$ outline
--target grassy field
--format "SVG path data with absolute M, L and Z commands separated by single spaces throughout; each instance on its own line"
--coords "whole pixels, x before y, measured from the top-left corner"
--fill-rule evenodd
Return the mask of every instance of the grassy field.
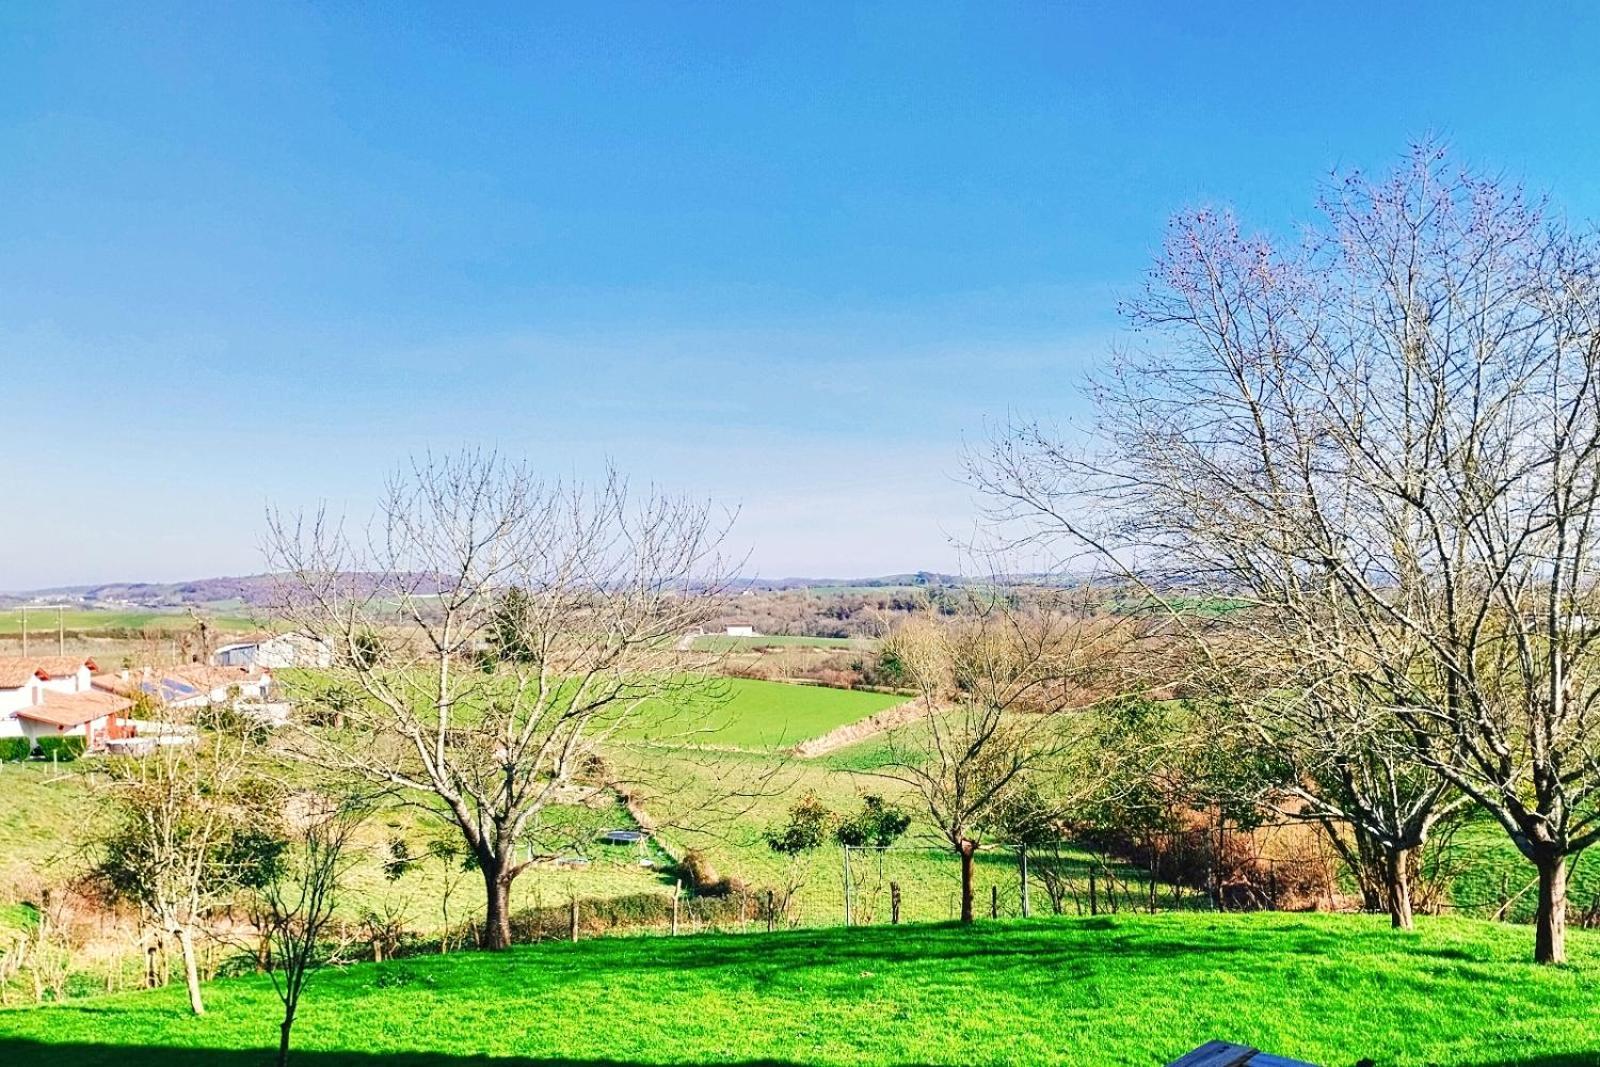
M 719 680 L 705 691 L 692 694 L 687 701 L 646 706 L 619 734 L 620 739 L 665 744 L 707 745 L 765 751 L 776 750 L 825 733 L 838 726 L 862 719 L 906 701 L 905 696 L 733 678 Z
M 1537 871 L 1519 852 L 1502 829 L 1487 817 L 1478 816 L 1456 831 L 1446 846 L 1440 847 L 1437 861 L 1450 873 L 1450 908 L 1464 915 L 1488 918 L 1504 908 L 1506 918 L 1518 922 L 1532 922 L 1537 906 Z M 1591 851 L 1583 853 L 1570 869 L 1568 890 L 1569 906 L 1576 911 L 1600 906 L 1600 856 Z
M 356 966 L 314 978 L 296 1030 L 296 1062 L 313 1067 L 371 1064 L 439 1067 L 496 1061 L 526 1067 L 681 1064 L 963 1064 L 1159 1065 L 1207 1039 L 1226 1038 L 1332 1067 L 1368 1059 L 1385 1067 L 1565 1067 L 1600 1062 L 1600 938 L 1575 932 L 1570 966 L 1551 969 L 1528 965 L 1526 930 L 1459 920 L 1427 920 L 1413 936 L 1391 932 L 1380 917 L 1253 915 L 1043 920 L 960 928 L 949 925 L 670 938 L 625 938 L 525 947 L 501 955 L 455 954 Z M 135 1067 L 255 1066 L 274 1041 L 278 1004 L 265 978 L 213 982 L 205 1018 L 187 1016 L 180 988 L 99 998 L 70 1005 L 0 1012 L 0 1063 Z
M 138 630 L 147 629 L 186 630 L 194 628 L 194 619 L 183 612 L 82 610 L 68 610 L 63 613 L 60 623 L 68 632 L 89 633 L 113 630 Z M 29 608 L 27 622 L 29 635 L 44 639 L 57 633 L 58 621 L 56 611 L 42 608 Z M 207 623 L 220 630 L 249 630 L 258 625 L 247 618 L 230 616 L 206 616 Z M 21 635 L 22 615 L 18 609 L 0 610 L 0 635 Z
M 96 810 L 85 775 L 92 766 L 91 762 L 62 764 L 58 769 L 47 763 L 0 763 L 0 893 L 16 881 L 31 881 L 34 874 L 61 875 L 75 869 L 80 858 L 72 840 L 91 825 Z

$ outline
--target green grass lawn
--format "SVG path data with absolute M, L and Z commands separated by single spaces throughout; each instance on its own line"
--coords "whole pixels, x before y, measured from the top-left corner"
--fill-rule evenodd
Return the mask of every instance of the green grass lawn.
M 644 706 L 618 734 L 620 739 L 665 744 L 703 745 L 769 751 L 792 745 L 905 702 L 907 698 L 897 695 L 735 678 L 719 679 L 704 691 L 695 691 L 683 700 Z
M 1331 1067 L 1368 1059 L 1385 1067 L 1567 1067 L 1600 1061 L 1600 937 L 1574 933 L 1571 966 L 1541 969 L 1527 962 L 1529 930 L 1461 920 L 1424 920 L 1415 935 L 1393 933 L 1381 917 L 1255 914 L 1048 920 L 960 928 L 950 925 L 691 937 L 624 938 L 524 947 L 501 955 L 455 954 L 356 966 L 315 977 L 296 1028 L 297 1062 L 312 1067 L 361 1064 L 448 1067 L 478 1064 L 632 1066 L 663 1064 L 961 1064 L 1160 1065 L 1207 1039 L 1226 1038 Z M 275 1040 L 278 1003 L 264 978 L 212 982 L 207 1016 L 187 1016 L 180 987 L 0 1013 L 0 1063 L 135 1067 L 255 1067 Z

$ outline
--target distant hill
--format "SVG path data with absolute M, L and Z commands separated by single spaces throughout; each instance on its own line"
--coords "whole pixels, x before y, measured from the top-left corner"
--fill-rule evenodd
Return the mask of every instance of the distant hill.
M 922 571 L 882 576 L 849 578 L 790 577 L 770 579 L 754 578 L 745 580 L 742 584 L 751 589 L 766 591 L 819 588 L 846 588 L 857 589 L 922 587 L 960 584 L 969 580 L 961 576 Z
M 190 607 L 245 609 L 267 607 L 272 603 L 276 578 L 271 573 L 245 576 L 205 578 L 169 583 L 127 582 L 55 587 L 0 594 L 0 606 L 10 606 L 30 602 L 66 602 L 91 607 L 140 608 L 152 610 L 179 610 Z M 377 587 L 375 575 L 352 573 L 343 577 L 352 589 L 364 592 Z
M 180 610 L 191 607 L 245 609 L 265 607 L 271 605 L 275 578 L 269 574 L 204 578 L 175 582 L 119 582 L 55 587 L 0 593 L 0 607 L 10 607 L 26 603 L 68 603 L 86 607 L 135 608 L 150 610 Z M 921 571 L 877 576 L 846 578 L 820 577 L 749 578 L 734 585 L 760 592 L 803 590 L 833 591 L 946 587 L 967 584 L 979 579 L 937 572 Z M 368 592 L 376 586 L 377 576 L 353 573 L 345 577 L 353 588 Z

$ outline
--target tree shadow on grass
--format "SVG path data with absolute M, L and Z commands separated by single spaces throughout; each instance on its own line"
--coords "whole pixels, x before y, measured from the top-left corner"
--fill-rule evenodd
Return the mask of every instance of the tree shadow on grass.
M 956 924 L 916 927 L 914 937 L 895 927 L 754 934 L 736 938 L 653 940 L 646 949 L 610 955 L 555 946 L 539 955 L 539 970 L 552 974 L 567 971 L 590 975 L 610 969 L 635 973 L 643 969 L 692 970 L 736 970 L 740 968 L 792 971 L 856 963 L 886 966 L 902 963 L 923 967 L 940 961 L 979 967 L 992 974 L 1015 968 L 1031 971 L 1096 959 L 1260 956 L 1262 948 L 1240 936 L 1214 938 L 1199 930 L 1194 937 L 1152 934 L 1147 927 L 1118 931 L 1115 919 L 1084 920 L 1078 928 L 1098 935 L 1091 940 L 1060 936 L 1062 928 L 1051 923 L 1036 926 L 962 927 Z M 1348 938 L 1324 931 L 1279 929 L 1274 953 L 1285 955 L 1318 954 L 1348 947 Z
M 79 1043 L 54 1044 L 0 1036 L 0 1064 L 28 1067 L 37 1064 L 53 1067 L 270 1067 L 275 1061 L 276 1049 L 183 1048 Z M 762 1059 L 688 1061 L 666 1064 L 610 1059 L 459 1055 L 431 1052 L 296 1051 L 291 1051 L 290 1067 L 701 1067 L 811 1067 L 799 1061 Z M 1600 1053 L 1570 1053 L 1497 1060 L 1479 1064 L 1461 1064 L 1454 1067 L 1593 1067 L 1600 1062 Z M 930 1064 L 908 1063 L 897 1067 L 935 1067 Z M 1325 1067 L 1345 1067 L 1337 1063 Z
M 0 1064 L 28 1067 L 37 1064 L 52 1067 L 269 1067 L 276 1062 L 276 1049 L 251 1049 L 185 1048 L 76 1043 L 54 1044 L 0 1036 Z M 386 1052 L 291 1050 L 290 1067 L 666 1067 L 670 1066 L 625 1060 L 471 1055 L 467 1056 L 430 1052 Z M 719 1060 L 705 1062 L 708 1067 L 804 1067 L 808 1065 L 789 1060 Z M 677 1063 L 670 1067 L 695 1067 L 692 1063 Z M 920 1064 L 906 1064 L 901 1067 L 932 1067 Z

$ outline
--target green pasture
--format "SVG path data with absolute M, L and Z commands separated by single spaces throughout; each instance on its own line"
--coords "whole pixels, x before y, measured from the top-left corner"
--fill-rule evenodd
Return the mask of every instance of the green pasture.
M 736 678 L 717 679 L 702 687 L 693 687 L 674 698 L 654 701 L 639 710 L 617 734 L 619 740 L 670 745 L 704 745 L 768 751 L 787 747 L 897 705 L 908 699 L 898 695 Z
M 316 975 L 302 1004 L 292 1062 L 309 1067 L 463 1067 L 469 1065 L 652 1067 L 671 1064 L 892 1065 L 990 1064 L 1155 1067 L 1210 1039 L 1225 1038 L 1328 1067 L 1578 1067 L 1600 1059 L 1600 936 L 1574 932 L 1569 966 L 1543 969 L 1528 963 L 1527 929 L 1463 920 L 1423 919 L 1413 935 L 1392 932 L 1380 916 L 1188 914 L 981 923 L 970 930 L 951 924 L 549 943 L 497 954 L 459 953 L 352 966 Z M 257 1067 L 275 1044 L 280 1007 L 267 979 L 254 976 L 209 983 L 205 1017 L 188 1015 L 181 986 L 0 1013 L 0 1062 L 83 1067 Z
M 71 633 L 92 634 L 97 632 L 154 629 L 175 631 L 193 629 L 196 620 L 185 612 L 167 611 L 68 610 L 62 613 L 58 623 L 57 611 L 46 608 L 30 608 L 27 613 L 27 631 L 30 636 L 50 637 L 56 634 L 59 627 Z M 208 616 L 204 617 L 208 624 L 218 630 L 247 631 L 260 624 L 244 617 L 224 615 Z M 0 609 L 0 636 L 21 636 L 23 619 L 20 609 Z

